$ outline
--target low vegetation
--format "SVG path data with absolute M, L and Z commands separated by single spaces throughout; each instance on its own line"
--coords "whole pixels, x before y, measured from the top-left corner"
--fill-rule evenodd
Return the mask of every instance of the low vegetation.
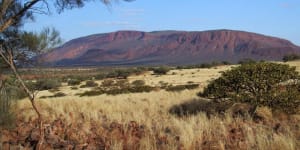
M 300 55 L 298 54 L 287 54 L 289 55 L 285 55 L 282 60 L 285 62 L 291 61 L 300 60 Z
M 37 80 L 34 84 L 33 82 L 33 85 L 31 85 L 31 89 L 32 88 L 35 90 L 47 90 L 56 89 L 60 87 L 61 85 L 61 81 L 56 79 L 41 79 Z
M 67 82 L 69 86 L 71 86 L 80 85 L 81 81 L 82 80 L 76 79 L 69 79 Z
M 289 67 L 289 65 L 264 62 L 245 64 L 224 72 L 223 72 L 220 78 L 212 81 L 204 90 L 200 95 L 210 98 L 224 100 L 228 100 L 236 102 L 248 103 L 256 107 L 261 106 L 267 106 L 274 109 L 279 109 L 287 113 L 297 113 L 300 105 L 300 78 L 299 73 L 295 71 L 296 67 Z
M 298 90 L 295 69 L 284 65 L 260 62 L 256 63 L 249 63 L 238 66 L 217 66 L 212 69 L 204 68 L 173 70 L 168 71 L 165 75 L 155 75 L 150 70 L 137 75 L 129 75 L 126 80 L 122 77 L 102 78 L 98 80 L 92 77 L 80 79 L 80 84 L 71 85 L 68 83 L 73 77 L 58 81 L 63 82 L 59 89 L 55 88 L 38 92 L 37 98 L 44 97 L 36 101 L 37 105 L 41 108 L 45 123 L 45 137 L 43 149 L 94 149 L 196 149 L 279 149 L 296 150 L 300 145 L 299 139 L 300 135 L 299 129 L 300 119 L 298 112 L 288 112 L 265 101 L 253 111 L 256 105 L 252 101 L 256 99 L 255 95 L 245 91 L 248 101 L 242 101 L 243 94 L 234 95 L 233 85 L 226 84 L 233 79 L 238 80 L 239 90 L 244 90 L 245 85 L 254 84 L 257 80 L 261 86 L 272 84 L 271 89 L 272 95 L 262 94 L 262 96 L 270 97 L 276 95 L 287 96 L 286 102 L 294 98 L 284 94 L 291 92 L 297 95 Z M 15 128 L 8 130 L 0 127 L 2 148 L 34 148 L 38 140 L 38 127 L 35 113 L 27 100 L 18 100 L 13 106 Z M 224 98 L 208 89 L 214 81 L 216 88 L 215 92 L 220 93 L 230 91 Z M 83 85 L 85 86 L 96 82 L 98 86 L 92 86 L 85 88 L 77 88 Z M 260 76 L 251 76 L 251 72 L 254 67 L 256 72 L 252 72 Z M 242 71 L 235 71 L 245 67 L 249 68 Z M 34 85 L 36 80 L 26 83 Z M 261 75 L 272 71 L 277 73 Z M 215 82 L 221 78 L 225 82 Z M 270 83 L 264 81 L 268 79 L 273 79 Z M 230 71 L 236 72 L 231 77 Z M 199 91 L 202 97 L 196 96 Z M 284 74 L 289 77 L 280 78 Z M 290 110 L 295 109 L 287 105 Z M 77 75 L 74 79 L 79 79 Z
M 88 82 L 87 80 L 85 84 L 80 86 L 80 88 L 84 88 L 93 87 L 97 87 L 98 86 L 98 82 L 97 84 L 96 82 L 92 80 L 88 80 Z
M 214 61 L 210 63 L 204 63 L 192 65 L 181 66 L 177 66 L 176 69 L 186 69 L 201 68 L 209 68 L 225 65 L 231 65 L 231 63 L 227 61 L 222 61 L 220 62 Z
M 188 84 L 184 85 L 179 85 L 173 86 L 171 85 L 166 87 L 165 90 L 167 91 L 176 92 L 186 90 L 190 90 L 199 88 L 199 84 Z
M 164 75 L 168 73 L 168 71 L 172 70 L 168 67 L 164 66 L 161 67 L 154 68 L 150 69 L 152 70 L 154 74 L 159 75 Z

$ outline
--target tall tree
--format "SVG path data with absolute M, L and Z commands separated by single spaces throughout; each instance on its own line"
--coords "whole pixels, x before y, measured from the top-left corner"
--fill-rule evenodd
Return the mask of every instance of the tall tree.
M 20 31 L 20 27 L 28 20 L 33 20 L 35 14 L 44 14 L 46 15 L 50 13 L 50 6 L 54 6 L 54 7 L 58 13 L 62 13 L 64 10 L 69 9 L 79 8 L 83 7 L 85 3 L 89 2 L 93 2 L 95 0 L 53 0 L 49 1 L 43 0 L 1 0 L 0 3 L 0 56 L 1 60 L 5 62 L 13 72 L 20 84 L 23 89 L 27 94 L 28 98 L 29 98 L 33 108 L 38 115 L 40 134 L 40 138 L 38 143 L 36 149 L 40 150 L 44 140 L 43 120 L 40 111 L 36 105 L 35 100 L 35 96 L 34 92 L 30 91 L 22 79 L 17 70 L 16 64 L 16 60 L 22 58 L 27 55 L 29 51 L 36 51 L 47 50 L 52 46 L 60 42 L 46 37 L 55 37 L 57 40 L 57 32 L 51 29 L 45 30 L 44 34 L 41 34 L 40 37 L 34 35 L 34 33 Z M 112 2 L 109 0 L 98 0 L 107 6 Z M 123 0 L 126 1 L 133 1 L 131 0 Z

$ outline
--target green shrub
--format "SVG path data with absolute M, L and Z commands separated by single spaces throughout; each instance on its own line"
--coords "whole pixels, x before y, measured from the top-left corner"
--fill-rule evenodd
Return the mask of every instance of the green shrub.
M 205 87 L 203 92 L 199 93 L 199 96 L 202 96 L 215 99 L 227 99 L 236 102 L 249 103 L 255 107 L 260 106 L 267 106 L 273 109 L 279 109 L 284 111 L 288 113 L 296 113 L 300 104 L 300 80 L 298 72 L 295 71 L 295 67 L 289 67 L 288 65 L 272 63 L 260 62 L 258 63 L 243 64 L 240 66 L 224 72 L 222 74 L 218 79 L 214 80 L 206 87 Z
M 121 88 L 125 88 L 129 87 L 129 81 L 125 79 L 121 79 L 123 80 L 117 80 L 115 84 L 112 86 L 115 86 Z
M 287 54 L 289 55 L 285 55 L 282 60 L 285 62 L 289 61 L 298 60 L 300 59 L 300 55 L 298 54 Z
M 96 96 L 104 94 L 110 95 L 114 95 L 130 93 L 134 93 L 149 92 L 153 91 L 155 88 L 150 86 L 146 86 L 130 87 L 120 87 L 112 86 L 114 87 L 106 88 L 98 88 L 94 90 L 90 91 L 85 91 L 87 92 L 77 94 L 77 95 L 82 96 Z
M 67 81 L 68 85 L 71 86 L 78 85 L 82 82 L 80 80 L 76 79 L 71 79 Z
M 167 72 L 171 70 L 169 67 L 168 67 L 162 66 L 164 67 L 152 68 L 153 73 L 157 75 L 163 75 L 167 74 Z
M 156 87 L 146 86 L 148 85 L 144 85 L 142 86 L 137 86 L 129 88 L 129 92 L 134 93 L 149 92 L 153 91 L 155 88 Z
M 61 97 L 68 96 L 66 94 L 62 92 L 57 92 L 59 93 L 56 93 L 52 96 L 55 97 Z
M 97 87 L 98 85 L 99 84 L 92 80 L 88 80 L 90 81 L 86 81 L 86 84 L 81 86 L 80 87 L 80 88 L 93 87 Z
M 145 81 L 143 80 L 136 80 L 131 83 L 133 86 L 139 87 L 140 86 L 144 86 L 145 85 Z
M 73 86 L 69 88 L 72 90 L 77 90 L 78 88 L 79 87 Z
M 104 80 L 101 85 L 105 87 L 107 87 L 111 86 L 115 83 L 114 80 L 108 79 L 106 80 Z
M 94 90 L 90 91 L 86 91 L 82 93 L 76 94 L 77 95 L 81 96 L 79 97 L 86 96 L 96 96 L 104 94 L 104 92 L 100 90 Z
M 102 80 L 106 78 L 108 76 L 106 74 L 100 73 L 102 74 L 97 74 L 95 77 L 96 80 Z
M 256 63 L 256 61 L 250 58 L 246 58 L 241 60 L 237 63 L 240 64 L 249 64 Z
M 60 87 L 61 86 L 61 82 L 59 80 L 55 79 L 40 79 L 36 81 L 35 85 L 34 89 L 35 87 L 35 90 L 45 90 L 56 89 Z
M 53 95 L 51 96 L 43 96 L 39 97 L 42 99 L 49 98 L 54 98 L 68 96 L 64 93 L 62 92 L 58 92 Z
M 118 69 L 120 70 L 116 70 L 112 72 L 108 73 L 106 77 L 109 78 L 116 78 L 127 79 L 127 77 L 133 73 L 131 70 L 125 69 Z
M 14 127 L 15 123 L 15 119 L 16 115 L 13 111 L 12 106 L 13 102 L 16 98 L 15 97 L 15 93 L 16 93 L 15 89 L 19 89 L 17 87 L 11 88 L 12 85 L 9 85 L 5 83 L 5 81 L 4 80 L 0 86 L 0 127 L 9 128 Z

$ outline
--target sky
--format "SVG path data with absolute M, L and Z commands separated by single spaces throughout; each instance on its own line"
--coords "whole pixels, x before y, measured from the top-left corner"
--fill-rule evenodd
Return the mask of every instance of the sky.
M 137 0 L 130 2 L 125 2 L 120 0 L 119 2 L 113 2 L 110 6 L 106 6 L 98 1 L 87 3 L 84 7 L 79 9 L 67 10 L 60 14 L 56 13 L 53 8 L 50 15 L 43 15 L 37 14 L 34 22 L 32 21 L 26 23 L 24 29 L 28 31 L 39 31 L 46 27 L 53 27 L 60 31 L 62 38 L 66 41 L 76 38 L 93 34 L 112 32 L 122 30 L 155 31 L 168 30 L 200 31 L 220 29 L 224 29 L 239 30 L 258 33 L 283 38 L 289 40 L 295 44 L 300 46 L 300 0 Z

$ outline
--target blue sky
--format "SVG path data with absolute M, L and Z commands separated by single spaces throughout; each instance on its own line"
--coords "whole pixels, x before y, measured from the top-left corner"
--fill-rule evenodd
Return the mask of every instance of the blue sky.
M 54 27 L 60 31 L 62 38 L 66 41 L 79 37 L 93 34 L 111 32 L 119 30 L 137 30 L 144 31 L 175 30 L 198 31 L 220 29 L 227 29 L 249 31 L 282 38 L 287 39 L 300 46 L 300 0 L 136 0 L 132 2 L 125 2 L 121 1 L 114 3 L 109 7 L 104 5 L 99 2 L 91 2 L 86 4 L 86 6 L 80 9 L 67 10 L 61 14 L 57 14 L 53 9 L 51 16 L 43 15 L 37 15 L 35 21 L 26 23 L 24 29 L 31 31 L 40 31 L 43 27 L 50 26 Z

